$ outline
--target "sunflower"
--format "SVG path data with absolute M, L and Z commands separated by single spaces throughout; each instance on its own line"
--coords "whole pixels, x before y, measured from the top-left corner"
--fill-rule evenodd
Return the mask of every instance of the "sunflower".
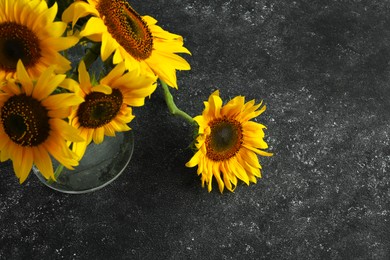
M 10 78 L 15 76 L 18 59 L 22 61 L 29 74 L 36 78 L 47 68 L 54 64 L 56 73 L 63 73 L 71 68 L 69 61 L 57 52 L 70 48 L 78 42 L 77 37 L 61 37 L 66 29 L 66 23 L 58 21 L 53 22 L 57 12 L 57 4 L 55 4 L 49 9 L 45 1 L 37 0 L 0 0 L 0 80 L 6 78 Z
M 80 136 L 84 138 L 85 142 L 73 143 L 72 150 L 81 158 L 85 152 L 87 146 L 92 140 L 97 144 L 101 143 L 104 139 L 104 135 L 111 136 L 115 136 L 115 132 L 127 131 L 131 128 L 127 125 L 133 118 L 131 106 L 140 106 L 144 105 L 144 99 L 152 93 L 156 87 L 156 76 L 144 75 L 140 74 L 135 70 L 125 72 L 126 68 L 123 62 L 115 66 L 110 73 L 100 80 L 100 84 L 95 86 L 91 84 L 90 77 L 83 62 L 79 64 L 79 79 L 80 85 L 74 82 L 69 85 L 69 89 L 73 90 L 81 97 L 85 100 L 74 110 L 69 118 L 71 125 L 78 129 Z
M 17 81 L 13 80 L 9 80 L 2 86 L 0 94 L 0 161 L 11 159 L 13 163 L 14 172 L 19 179 L 21 184 L 25 181 L 34 163 L 46 179 L 52 178 L 54 181 L 53 169 L 50 155 L 63 165 L 70 169 L 78 164 L 74 154 L 67 148 L 66 141 L 82 141 L 83 139 L 77 135 L 77 130 L 69 125 L 65 120 L 70 114 L 71 107 L 79 104 L 84 100 L 73 93 L 69 93 L 50 95 L 65 80 L 65 74 L 54 75 L 54 67 L 50 67 L 41 74 L 37 81 L 31 79 L 21 61 L 18 61 L 16 72 Z
M 126 0 L 87 0 L 89 2 L 77 1 L 64 11 L 61 19 L 66 22 L 72 22 L 74 27 L 79 18 L 89 15 L 91 16 L 80 33 L 80 37 L 86 37 L 93 41 L 102 42 L 101 49 L 101 57 L 104 62 L 113 53 L 113 63 L 117 64 L 125 60 L 126 69 L 131 69 L 136 67 L 143 71 L 156 74 L 162 80 L 171 86 L 177 88 L 176 75 L 176 70 L 189 70 L 190 66 L 187 61 L 174 53 L 190 53 L 183 45 L 183 38 L 179 35 L 167 32 L 157 25 L 157 20 L 149 16 L 140 16 L 129 4 Z
M 265 111 L 266 106 L 256 105 L 254 100 L 245 103 L 245 98 L 241 96 L 236 97 L 223 106 L 218 90 L 209 96 L 208 102 L 205 102 L 205 108 L 202 114 L 193 118 L 199 125 L 198 135 L 196 139 L 196 144 L 197 152 L 185 166 L 192 167 L 198 165 L 197 174 L 201 174 L 202 186 L 203 188 L 206 182 L 209 193 L 212 189 L 212 181 L 213 175 L 217 181 L 221 194 L 225 186 L 230 191 L 234 191 L 237 185 L 237 178 L 249 185 L 250 182 L 257 183 L 256 177 L 261 178 L 261 165 L 256 154 L 264 156 L 272 156 L 272 154 L 264 151 L 268 146 L 264 139 L 264 130 L 265 126 L 249 120 L 258 116 Z

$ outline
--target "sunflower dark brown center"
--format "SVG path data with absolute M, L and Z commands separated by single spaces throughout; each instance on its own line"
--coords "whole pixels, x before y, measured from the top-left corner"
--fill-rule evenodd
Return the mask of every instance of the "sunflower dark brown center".
M 231 119 L 224 117 L 217 119 L 213 120 L 210 124 L 211 132 L 207 138 L 205 142 L 207 150 L 207 157 L 214 161 L 219 161 L 226 160 L 234 156 L 238 152 L 241 147 L 243 138 L 241 122 Z
M 145 60 L 151 55 L 153 47 L 153 37 L 145 21 L 141 17 L 129 4 L 126 0 L 100 0 L 99 3 L 96 7 L 99 13 L 108 29 L 108 31 L 115 40 L 131 55 L 138 60 Z
M 117 115 L 121 108 L 123 101 L 123 97 L 121 92 L 117 89 L 113 89 L 111 94 L 108 95 L 100 92 L 92 92 L 85 97 L 85 101 L 79 106 L 77 113 L 79 120 L 80 126 L 82 127 L 95 129 L 103 126 L 111 122 Z
M 16 65 L 19 59 L 22 61 L 26 68 L 30 67 L 35 65 L 41 57 L 41 51 L 38 38 L 28 27 L 12 22 L 5 22 L 0 24 L 0 69 L 7 71 L 16 71 Z
M 50 129 L 48 111 L 38 100 L 24 94 L 12 96 L 5 102 L 0 112 L 1 116 L 0 117 L 5 132 L 12 141 L 22 146 L 27 146 L 32 147 L 37 146 L 44 142 L 49 137 Z

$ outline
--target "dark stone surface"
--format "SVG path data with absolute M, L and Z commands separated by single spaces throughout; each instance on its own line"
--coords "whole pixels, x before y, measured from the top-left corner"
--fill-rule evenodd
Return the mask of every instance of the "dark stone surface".
M 166 109 L 161 90 L 157 90 L 144 107 L 135 109 L 136 119 L 131 123 L 136 137 L 134 156 L 125 173 L 104 189 L 86 195 L 66 195 L 48 189 L 31 174 L 25 185 L 20 186 L 8 163 L 0 164 L 0 259 L 25 259 L 32 256 L 36 259 L 132 259 L 390 259 L 390 187 L 389 183 L 390 153 L 390 85 L 390 1 L 337 1 L 192 0 L 131 1 L 139 13 L 153 15 L 164 28 L 184 36 L 186 45 L 194 54 L 189 58 L 193 70 L 178 74 L 180 90 L 174 92 L 178 105 L 193 115 L 199 114 L 208 95 L 219 87 L 224 100 L 243 94 L 249 99 L 264 100 L 269 108 L 259 120 L 267 125 L 266 139 L 275 155 L 270 158 L 261 158 L 263 177 L 257 185 L 240 184 L 234 193 L 219 194 L 217 187 L 210 193 L 202 189 L 196 171 L 183 166 L 192 154 L 187 147 L 191 140 L 191 128 L 180 119 L 171 116 Z

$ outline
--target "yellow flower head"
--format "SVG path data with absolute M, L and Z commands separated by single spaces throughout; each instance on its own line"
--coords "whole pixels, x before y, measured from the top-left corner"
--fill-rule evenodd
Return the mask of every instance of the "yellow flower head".
M 48 67 L 36 81 L 31 79 L 21 61 L 17 63 L 16 75 L 17 80 L 9 80 L 1 87 L 0 96 L 0 161 L 11 159 L 16 176 L 20 179 L 20 183 L 24 182 L 28 176 L 33 164 L 34 163 L 46 179 L 50 178 L 54 179 L 53 169 L 50 155 L 63 165 L 70 169 L 78 164 L 74 154 L 67 148 L 66 141 L 72 141 L 76 142 L 84 140 L 77 135 L 77 130 L 64 121 L 70 115 L 71 107 L 79 104 L 84 100 L 73 93 L 56 94 L 51 95 L 56 88 L 64 82 L 65 74 L 55 75 L 53 67 Z
M 205 108 L 202 114 L 193 118 L 199 125 L 198 137 L 196 139 L 196 144 L 197 152 L 185 166 L 192 167 L 198 165 L 197 173 L 201 176 L 202 186 L 207 185 L 209 193 L 212 189 L 212 181 L 213 175 L 217 181 L 221 194 L 225 186 L 230 191 L 234 191 L 237 185 L 237 178 L 249 185 L 250 182 L 257 183 L 256 177 L 261 178 L 261 166 L 258 159 L 257 154 L 264 156 L 270 156 L 273 154 L 262 151 L 269 147 L 264 140 L 264 130 L 265 126 L 250 120 L 258 116 L 265 111 L 266 106 L 256 105 L 254 100 L 245 103 L 245 98 L 241 96 L 235 97 L 222 107 L 222 100 L 219 96 L 219 91 L 215 91 L 209 98 L 208 102 L 205 102 Z
M 37 78 L 44 70 L 50 66 L 55 65 L 55 71 L 62 74 L 71 68 L 70 62 L 58 53 L 58 52 L 69 48 L 77 43 L 78 39 L 75 37 L 61 37 L 66 29 L 66 23 L 62 22 L 53 22 L 57 12 L 57 4 L 55 4 L 49 9 L 45 1 L 37 0 L 0 0 L 0 80 L 6 78 L 10 78 L 15 76 L 18 59 L 22 60 L 23 63 L 28 72 L 33 78 Z
M 143 71 L 156 74 L 162 80 L 171 86 L 177 88 L 176 75 L 176 70 L 189 70 L 190 66 L 187 61 L 174 53 L 190 53 L 183 45 L 183 37 L 168 32 L 156 25 L 157 21 L 153 18 L 149 16 L 140 16 L 129 4 L 126 0 L 88 0 L 88 3 L 81 1 L 77 1 L 64 11 L 62 18 L 64 22 L 72 22 L 74 26 L 79 18 L 89 15 L 91 16 L 85 26 L 80 33 L 80 37 L 85 37 L 97 42 L 102 42 L 101 49 L 101 56 L 103 61 L 113 54 L 113 63 L 117 64 L 124 61 L 127 69 L 137 68 Z
M 140 106 L 144 105 L 144 99 L 152 93 L 156 87 L 156 76 L 139 74 L 137 70 L 126 71 L 124 63 L 120 63 L 113 68 L 108 75 L 101 79 L 99 85 L 95 86 L 91 84 L 90 77 L 82 61 L 79 66 L 79 79 L 80 85 L 73 81 L 69 87 L 85 100 L 85 101 L 74 110 L 69 118 L 71 125 L 77 128 L 82 138 L 86 141 L 72 144 L 72 150 L 81 158 L 85 152 L 87 146 L 92 140 L 98 144 L 104 140 L 104 136 L 115 136 L 115 132 L 127 131 L 131 128 L 127 125 L 133 118 L 131 106 Z

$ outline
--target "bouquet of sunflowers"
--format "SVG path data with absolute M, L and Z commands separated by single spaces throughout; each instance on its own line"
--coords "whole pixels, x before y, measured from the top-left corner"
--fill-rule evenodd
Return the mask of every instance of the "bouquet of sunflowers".
M 49 1 L 39 0 L 0 0 L 0 161 L 12 160 L 14 172 L 22 184 L 26 180 L 33 166 L 39 169 L 45 179 L 55 181 L 52 158 L 70 170 L 76 168 L 90 143 L 101 144 L 106 136 L 113 136 L 117 133 L 131 130 L 129 123 L 133 120 L 132 107 L 142 107 L 146 99 L 159 87 L 163 88 L 168 108 L 171 113 L 188 121 L 195 128 L 194 143 L 194 155 L 185 166 L 197 168 L 197 174 L 201 176 L 202 186 L 206 185 L 211 192 L 214 177 L 221 193 L 225 187 L 230 191 L 234 191 L 239 179 L 247 184 L 256 182 L 262 175 L 258 155 L 267 156 L 273 155 L 265 151 L 268 147 L 264 139 L 265 126 L 250 120 L 265 112 L 265 105 L 255 104 L 254 100 L 246 102 L 243 96 L 235 97 L 224 105 L 218 90 L 211 94 L 201 115 L 193 117 L 176 107 L 169 88 L 177 89 L 176 70 L 190 70 L 190 64 L 180 55 L 191 53 L 183 45 L 183 38 L 179 35 L 168 32 L 159 26 L 153 17 L 139 15 L 126 0 Z M 77 46 L 83 46 L 86 52 L 75 67 L 68 59 L 69 51 Z M 91 66 L 98 61 L 103 63 L 105 69 L 97 76 L 91 73 Z

